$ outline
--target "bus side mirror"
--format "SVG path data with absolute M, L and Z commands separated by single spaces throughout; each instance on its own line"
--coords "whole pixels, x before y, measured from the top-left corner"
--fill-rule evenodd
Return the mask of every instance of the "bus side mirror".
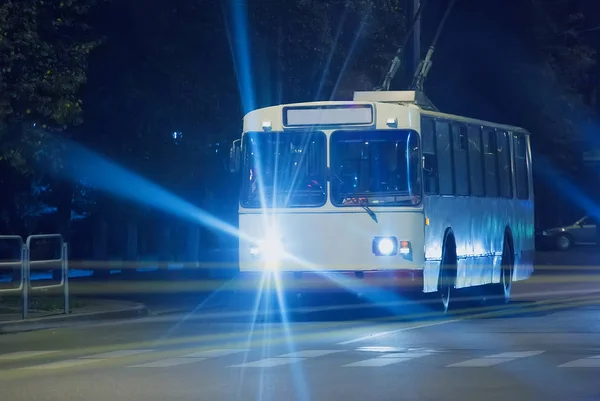
M 233 142 L 230 149 L 229 158 L 229 172 L 234 173 L 239 172 L 241 163 L 241 138 Z

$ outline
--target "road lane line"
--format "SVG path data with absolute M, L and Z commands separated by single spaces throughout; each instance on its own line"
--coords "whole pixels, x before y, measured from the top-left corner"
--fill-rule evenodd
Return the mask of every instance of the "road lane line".
M 550 295 L 554 297 L 559 298 L 562 296 L 576 295 L 589 294 L 593 294 L 600 293 L 600 290 L 593 288 L 595 289 L 572 290 L 543 291 L 531 292 L 518 293 L 511 295 L 511 299 L 518 300 L 523 298 L 534 297 L 548 296 Z M 542 301 L 531 301 L 534 302 L 544 302 Z M 550 299 L 545 299 L 545 301 L 552 300 Z
M 10 353 L 8 354 L 0 355 L 0 361 L 13 360 L 15 360 L 27 358 L 38 356 L 45 355 L 58 352 L 59 351 L 53 350 L 51 351 L 22 351 Z
M 560 368 L 600 368 L 600 355 L 596 355 L 598 356 L 594 356 L 586 358 L 574 360 L 558 366 Z
M 302 351 L 298 351 L 277 356 L 277 358 L 314 358 L 331 354 L 336 353 L 342 352 L 345 350 L 304 350 Z
M 382 367 L 403 362 L 405 362 L 419 358 L 432 355 L 434 353 L 424 352 L 407 352 L 405 353 L 395 353 L 387 354 L 374 358 L 372 358 L 352 363 L 342 366 L 344 367 Z
M 97 354 L 81 357 L 78 359 L 104 360 L 107 359 L 112 359 L 131 356 L 140 354 L 155 351 L 151 349 L 137 349 L 135 350 L 123 350 L 113 351 Z
M 413 326 L 405 327 L 399 329 L 381 332 L 375 333 L 361 337 L 337 343 L 337 345 L 346 345 L 369 340 L 380 337 L 392 334 L 414 330 L 424 328 L 431 327 L 439 325 L 452 323 L 462 321 L 468 318 L 461 318 L 459 319 L 455 319 L 436 322 L 425 324 Z
M 307 358 L 266 358 L 260 360 L 236 365 L 232 365 L 229 367 L 236 368 L 267 368 L 299 362 L 304 360 Z
M 92 359 L 70 359 L 62 361 L 49 363 L 27 367 L 22 369 L 46 370 L 67 368 L 74 367 L 84 365 L 91 363 L 98 362 L 98 360 Z
M 561 298 L 534 302 L 530 305 L 525 306 L 499 309 L 493 309 L 489 311 L 480 312 L 455 319 L 439 321 L 420 325 L 405 327 L 399 329 L 375 333 L 357 338 L 337 343 L 337 345 L 346 345 L 369 340 L 387 335 L 392 334 L 425 328 L 468 320 L 474 320 L 481 317 L 490 316 L 497 316 L 502 317 L 503 314 L 518 312 L 531 312 L 549 306 L 551 310 L 563 307 L 570 307 L 577 303 L 579 300 L 567 299 L 562 299 Z M 595 293 L 599 291 L 594 291 Z
M 159 368 L 170 367 L 188 364 L 192 363 L 196 363 L 207 359 L 209 358 L 197 358 L 181 357 L 176 358 L 170 358 L 151 362 L 140 364 L 128 366 L 126 367 L 133 368 Z
M 521 352 L 509 352 L 486 356 L 482 358 L 471 359 L 461 362 L 448 365 L 445 367 L 488 367 L 493 366 L 523 358 L 530 357 L 544 353 L 546 351 L 525 351 Z
M 183 358 L 213 358 L 226 356 L 238 353 L 244 352 L 248 352 L 248 349 L 212 349 L 210 350 L 206 350 L 193 353 L 183 356 Z

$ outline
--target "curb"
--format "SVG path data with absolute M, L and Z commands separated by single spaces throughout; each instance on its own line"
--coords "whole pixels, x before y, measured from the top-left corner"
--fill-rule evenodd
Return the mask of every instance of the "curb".
M 178 314 L 195 313 L 197 312 L 188 308 L 178 308 L 163 310 L 159 309 L 155 310 L 150 307 L 148 309 L 148 316 L 161 316 Z M 209 306 L 208 307 L 204 306 L 197 311 L 200 313 L 207 311 L 222 309 L 228 307 L 225 305 L 217 304 L 219 305 Z
M 71 315 L 63 315 L 37 318 L 11 322 L 0 322 L 0 335 L 4 334 L 24 332 L 54 328 L 95 321 L 122 319 L 131 319 L 145 317 L 150 313 L 145 305 L 139 304 L 131 308 L 111 311 L 75 314 Z

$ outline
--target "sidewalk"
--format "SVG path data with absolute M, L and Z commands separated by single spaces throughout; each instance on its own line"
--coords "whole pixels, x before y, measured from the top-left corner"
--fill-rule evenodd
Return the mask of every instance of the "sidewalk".
M 0 302 L 0 334 L 13 333 L 61 327 L 95 321 L 144 317 L 148 315 L 148 309 L 145 305 L 133 302 L 98 299 L 75 299 L 71 301 L 71 311 L 69 315 L 64 314 L 63 304 L 57 299 L 54 305 L 42 305 L 37 309 L 33 301 L 27 319 L 22 320 L 20 305 L 14 300 Z

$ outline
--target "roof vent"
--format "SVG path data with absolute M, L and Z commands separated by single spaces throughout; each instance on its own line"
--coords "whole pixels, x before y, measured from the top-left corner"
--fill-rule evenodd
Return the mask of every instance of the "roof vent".
M 354 101 L 365 101 L 385 103 L 404 104 L 412 104 L 422 109 L 426 110 L 437 111 L 437 109 L 422 91 L 362 91 L 360 92 L 354 92 Z

